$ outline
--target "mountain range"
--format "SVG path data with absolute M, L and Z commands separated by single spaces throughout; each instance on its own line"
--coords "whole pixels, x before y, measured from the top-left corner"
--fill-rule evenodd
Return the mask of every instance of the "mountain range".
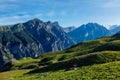
M 63 28 L 57 23 L 59 22 L 53 22 L 53 23 L 49 21 L 48 22 L 44 22 L 39 19 L 35 18 L 35 19 L 27 21 L 28 22 L 23 23 L 19 23 L 14 25 L 2 26 L 0 28 L 0 67 L 7 63 L 13 59 L 14 59 L 18 60 L 23 58 L 28 57 L 34 58 L 44 53 L 49 52 L 53 52 L 69 48 L 70 47 L 81 42 L 87 41 L 90 40 L 94 40 L 94 39 L 106 36 L 112 35 L 111 32 L 115 33 L 115 30 L 109 30 L 107 29 L 103 26 L 96 23 L 90 23 L 79 26 L 81 27 L 76 28 L 73 26 L 65 28 Z M 117 30 L 116 32 L 120 31 L 116 26 Z
M 111 35 L 115 34 L 120 31 L 120 26 L 119 25 L 115 25 L 110 27 L 114 27 L 110 29 Z
M 62 51 L 55 52 L 51 52 L 46 54 L 43 54 L 34 59 L 30 58 L 26 58 L 19 60 L 12 60 L 11 63 L 5 65 L 4 68 L 1 69 L 4 71 L 8 71 L 0 73 L 0 79 L 3 80 L 10 80 L 8 79 L 17 80 L 30 80 L 28 79 L 35 80 L 119 80 L 120 66 L 120 32 L 118 32 L 118 33 L 112 36 L 107 37 L 103 37 L 98 39 L 93 40 L 80 43 Z
M 4 65 L 6 63 L 14 59 L 18 60 L 25 57 L 30 57 L 34 58 L 42 54 L 43 53 L 48 52 L 52 52 L 65 49 L 68 48 L 74 44 L 74 41 L 68 37 L 66 33 L 64 31 L 59 25 L 58 22 L 51 23 L 50 21 L 46 22 L 44 22 L 36 18 L 34 19 L 24 23 L 20 23 L 13 25 L 5 26 L 1 26 L 0 29 L 0 67 Z
M 19 23 L 14 25 L 2 26 L 0 28 L 0 80 L 30 80 L 28 79 L 35 80 L 54 80 L 52 79 L 59 80 L 98 80 L 96 79 L 105 80 L 119 80 L 120 62 L 120 31 L 119 26 L 111 29 L 107 29 L 103 26 L 97 23 L 92 23 L 84 24 L 77 28 L 73 27 L 70 27 L 64 28 L 59 25 L 58 22 L 44 22 L 41 20 L 36 18 L 23 23 Z
M 81 26 L 74 30 L 68 33 L 69 36 L 78 43 L 81 42 L 89 40 L 93 40 L 97 38 L 103 37 L 104 36 L 108 36 L 109 34 L 109 30 L 108 30 L 103 26 L 96 23 L 89 23 L 87 24 L 81 25 Z

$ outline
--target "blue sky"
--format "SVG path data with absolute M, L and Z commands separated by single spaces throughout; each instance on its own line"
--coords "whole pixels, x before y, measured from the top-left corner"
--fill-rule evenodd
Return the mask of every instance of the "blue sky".
M 38 18 L 44 21 L 50 21 L 55 22 L 53 21 L 58 21 L 60 25 L 64 27 L 71 26 L 77 26 L 77 27 L 81 25 L 81 24 L 85 24 L 89 22 L 96 22 L 100 24 L 107 25 L 109 25 L 120 24 L 120 0 L 0 0 L 0 25 L 4 25 L 13 24 L 20 22 L 24 22 L 31 19 L 36 18 Z

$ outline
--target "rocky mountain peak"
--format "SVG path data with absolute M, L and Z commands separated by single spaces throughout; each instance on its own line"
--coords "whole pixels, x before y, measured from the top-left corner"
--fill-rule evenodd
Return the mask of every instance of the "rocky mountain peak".
M 76 29 L 68 33 L 68 35 L 72 37 L 72 39 L 73 39 L 77 42 L 82 42 L 87 40 L 91 40 L 104 36 L 108 35 L 109 31 L 103 26 L 96 23 L 87 23 L 89 24 L 84 24 L 79 27 Z
M 49 21 L 45 23 L 50 24 L 51 24 L 51 21 Z
M 43 22 L 43 21 L 37 18 L 33 18 L 35 19 L 29 20 L 32 21 L 39 22 Z
M 28 21 L 25 23 L 32 24 L 38 24 L 43 23 L 43 21 L 37 18 L 35 18 L 33 19 Z
M 16 60 L 26 57 L 32 57 L 32 58 L 36 57 L 41 54 L 47 52 L 51 52 L 61 50 L 68 48 L 74 44 L 73 40 L 68 37 L 59 25 L 58 22 L 51 23 L 50 21 L 46 22 L 44 22 L 38 19 L 32 19 L 34 20 L 29 20 L 28 22 L 12 25 L 9 27 L 7 27 L 1 28 L 0 33 L 0 57 L 0 65 L 2 66 L 5 62 L 10 60 L 13 59 L 18 59 Z M 10 31 L 7 31 L 8 30 Z
M 59 23 L 57 21 L 55 22 L 51 23 L 55 26 L 59 26 Z

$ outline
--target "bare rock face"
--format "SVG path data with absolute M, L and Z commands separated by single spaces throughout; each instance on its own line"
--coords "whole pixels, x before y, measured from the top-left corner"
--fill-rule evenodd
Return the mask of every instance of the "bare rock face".
M 15 25 L 7 26 L 0 27 L 0 65 L 1 65 L 0 67 L 7 62 L 8 62 L 12 59 L 20 59 L 26 57 L 33 57 L 31 58 L 37 57 L 37 56 L 46 52 L 51 52 L 66 49 L 64 48 L 68 48 L 74 44 L 74 43 L 67 35 L 59 25 L 58 22 L 51 23 L 50 21 L 48 22 L 44 22 L 38 19 L 34 19 L 29 21 L 28 22 L 16 24 Z

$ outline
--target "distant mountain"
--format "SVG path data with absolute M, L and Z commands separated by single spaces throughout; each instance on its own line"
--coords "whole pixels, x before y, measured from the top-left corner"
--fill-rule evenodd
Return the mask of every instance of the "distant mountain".
M 117 36 L 115 36 L 103 37 L 98 39 L 84 42 L 71 47 L 71 48 L 63 50 L 63 51 L 48 53 L 44 55 L 42 55 L 34 59 L 29 58 L 25 58 L 21 60 L 18 61 L 14 60 L 10 63 L 5 65 L 1 70 L 2 71 L 8 71 L 6 72 L 1 72 L 0 75 L 0 79 L 3 80 L 3 79 L 10 80 L 10 79 L 15 80 L 30 80 L 28 79 L 35 80 L 120 80 L 120 57 L 120 34 L 118 39 Z M 24 75 L 25 74 L 27 75 Z M 3 76 L 4 75 L 6 76 Z M 16 75 L 18 76 L 15 76 Z
M 111 25 L 102 25 L 108 29 L 108 30 L 112 28 Z
M 113 26 L 110 28 L 110 32 L 112 36 L 113 35 L 117 33 L 119 30 L 120 32 L 120 26 L 115 25 L 117 26 Z
M 109 30 L 111 30 L 119 26 L 120 25 L 109 25 Z
M 76 27 L 75 26 L 71 26 L 69 27 L 63 28 L 66 33 L 70 32 L 76 29 Z
M 120 34 L 120 30 L 119 32 L 116 34 Z
M 26 57 L 32 57 L 32 58 L 36 57 L 41 54 L 47 52 L 52 52 L 65 49 L 70 47 L 70 46 L 74 44 L 74 43 L 67 35 L 59 25 L 58 22 L 51 23 L 50 21 L 46 22 L 44 22 L 38 19 L 34 19 L 29 21 L 28 22 L 22 23 L 17 24 L 8 26 L 1 26 L 0 29 L 0 66 L 5 65 L 3 64 L 13 59 L 20 59 Z
M 89 24 L 83 25 L 72 31 L 68 33 L 69 36 L 78 43 L 81 42 L 88 40 L 91 40 L 105 36 L 107 36 L 109 34 L 109 30 L 108 30 L 103 26 L 96 23 L 87 23 Z

